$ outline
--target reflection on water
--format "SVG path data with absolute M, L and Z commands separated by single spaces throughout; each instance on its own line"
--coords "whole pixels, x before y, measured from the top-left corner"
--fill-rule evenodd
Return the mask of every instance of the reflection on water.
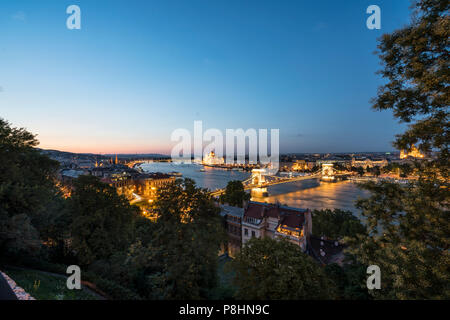
M 282 204 L 294 207 L 317 209 L 332 209 L 337 208 L 345 210 L 349 210 L 357 214 L 358 210 L 354 207 L 354 203 L 359 197 L 362 198 L 369 196 L 369 192 L 361 189 L 355 184 L 349 181 L 342 181 L 333 183 L 325 182 L 321 182 L 317 179 L 312 180 L 302 181 L 287 184 L 268 187 L 269 197 L 258 197 L 252 196 L 251 200 L 272 203 L 278 202 Z
M 358 211 L 354 206 L 354 202 L 360 197 L 367 197 L 370 192 L 359 189 L 357 185 L 349 181 L 342 181 L 333 183 L 327 182 L 321 182 L 317 179 L 311 179 L 302 181 L 272 186 L 267 189 L 269 196 L 264 198 L 261 193 L 252 193 L 251 200 L 264 202 L 279 203 L 294 207 L 316 209 L 323 209 L 327 208 L 332 209 L 337 208 L 351 211 L 358 215 Z M 200 171 L 203 166 L 196 164 L 170 163 L 164 162 L 155 162 L 153 163 L 146 163 L 141 165 L 142 169 L 148 172 L 160 172 L 167 173 L 175 171 L 182 173 L 184 178 L 190 178 L 197 182 L 198 186 L 212 190 L 226 187 L 227 183 L 232 180 L 246 180 L 251 174 L 247 172 L 231 171 L 208 167 L 204 167 L 205 171 Z
M 151 163 L 146 163 L 141 165 L 142 169 L 148 172 L 158 172 L 167 173 L 175 171 L 183 174 L 183 178 L 190 178 L 194 180 L 199 187 L 206 188 L 213 190 L 221 188 L 225 188 L 228 182 L 234 180 L 244 180 L 251 176 L 250 172 L 232 171 L 216 168 L 204 167 L 205 171 L 200 171 L 203 167 L 202 165 L 171 162 L 172 163 L 164 162 L 155 162 Z

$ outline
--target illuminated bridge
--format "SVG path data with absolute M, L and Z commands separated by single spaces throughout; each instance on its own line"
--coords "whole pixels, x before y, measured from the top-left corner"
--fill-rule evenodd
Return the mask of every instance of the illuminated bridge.
M 347 172 L 337 172 L 334 169 L 332 164 L 323 164 L 321 170 L 312 173 L 307 175 L 301 176 L 282 177 L 274 175 L 271 175 L 267 169 L 253 169 L 251 177 L 247 179 L 242 181 L 245 190 L 262 189 L 275 185 L 319 178 L 324 181 L 334 181 L 338 177 L 342 177 L 352 175 Z M 225 188 L 221 189 L 218 189 L 211 192 L 211 196 L 218 196 L 225 192 Z

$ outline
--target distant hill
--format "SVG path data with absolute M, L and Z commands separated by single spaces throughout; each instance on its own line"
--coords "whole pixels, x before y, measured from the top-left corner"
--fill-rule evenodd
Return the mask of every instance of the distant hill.
M 45 149 L 35 148 L 42 153 L 47 155 L 51 157 L 61 157 L 68 158 L 72 157 L 83 158 L 95 158 L 102 159 L 114 157 L 117 155 L 115 154 L 105 154 L 83 153 L 76 153 L 49 149 Z M 145 154 L 117 154 L 118 158 L 136 159 L 157 158 L 170 158 L 170 156 L 161 154 L 151 153 L 147 153 Z
M 148 153 L 144 154 L 117 154 L 117 156 L 119 158 L 170 158 L 170 156 L 162 154 L 152 153 Z M 111 157 L 115 157 L 116 155 L 116 154 L 105 154 L 102 156 Z

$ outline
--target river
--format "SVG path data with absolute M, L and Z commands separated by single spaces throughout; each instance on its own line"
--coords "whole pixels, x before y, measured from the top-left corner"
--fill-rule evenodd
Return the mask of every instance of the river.
M 359 198 L 367 197 L 369 192 L 361 189 L 354 183 L 349 181 L 331 182 L 322 182 L 317 179 L 311 180 L 306 180 L 272 186 L 268 188 L 269 197 L 263 197 L 252 194 L 251 200 L 265 202 L 278 203 L 294 207 L 315 209 L 334 208 L 349 210 L 359 216 L 358 210 L 354 206 L 354 202 Z M 186 178 L 190 178 L 197 182 L 198 186 L 212 190 L 225 187 L 229 181 L 236 180 L 244 180 L 251 176 L 250 172 L 232 171 L 208 167 L 204 167 L 205 171 L 200 171 L 203 166 L 197 164 L 193 164 L 161 162 L 155 162 L 151 163 L 145 163 L 140 166 L 145 172 L 160 172 L 167 173 L 175 171 L 180 173 Z

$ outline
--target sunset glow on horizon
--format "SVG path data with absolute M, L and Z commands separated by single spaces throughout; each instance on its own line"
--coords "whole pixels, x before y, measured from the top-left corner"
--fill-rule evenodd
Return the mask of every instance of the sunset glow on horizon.
M 170 141 L 171 133 L 180 127 L 191 131 L 194 120 L 202 120 L 206 128 L 231 129 L 280 129 L 280 153 L 309 153 L 363 151 L 391 151 L 395 135 L 403 130 L 388 112 L 370 111 L 370 102 L 382 80 L 374 72 L 379 69 L 378 57 L 374 53 L 379 36 L 396 29 L 409 21 L 409 0 L 378 1 L 383 10 L 382 30 L 369 30 L 366 25 L 368 1 L 329 2 L 325 7 L 321 3 L 293 1 L 277 6 L 269 2 L 258 2 L 257 11 L 254 2 L 229 1 L 223 2 L 197 0 L 163 2 L 77 1 L 82 13 L 82 26 L 80 30 L 69 30 L 66 26 L 68 1 L 41 1 L 19 0 L 1 4 L 0 23 L 2 42 L 0 49 L 0 115 L 14 126 L 25 127 L 38 136 L 40 148 L 92 153 L 152 153 L 169 154 L 174 142 Z

